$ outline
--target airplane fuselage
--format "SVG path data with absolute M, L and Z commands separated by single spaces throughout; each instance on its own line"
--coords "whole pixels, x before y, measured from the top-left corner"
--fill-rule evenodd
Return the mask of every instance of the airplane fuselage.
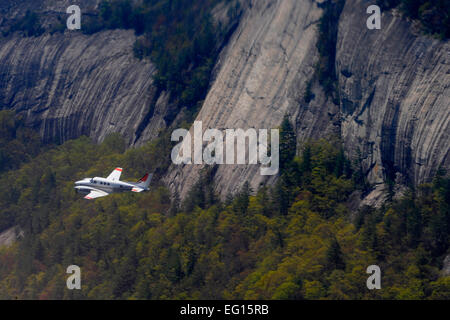
M 120 181 L 112 181 L 105 178 L 99 177 L 93 178 L 86 178 L 82 180 L 75 182 L 75 188 L 78 192 L 83 193 L 89 193 L 94 189 L 98 189 L 104 191 L 108 193 L 115 193 L 122 192 L 131 191 L 136 188 L 136 184 L 130 182 Z

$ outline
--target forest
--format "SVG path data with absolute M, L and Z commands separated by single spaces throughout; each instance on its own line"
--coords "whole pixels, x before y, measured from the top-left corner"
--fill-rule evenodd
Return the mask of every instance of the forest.
M 212 177 L 215 168 L 209 166 L 184 201 L 171 200 L 170 192 L 157 177 L 150 192 L 143 194 L 117 194 L 91 202 L 85 200 L 73 190 L 73 181 L 85 177 L 104 175 L 117 165 L 126 168 L 123 179 L 131 181 L 146 170 L 157 171 L 166 165 L 170 144 L 161 142 L 161 138 L 142 147 L 125 151 L 120 135 L 110 135 L 99 147 L 84 137 L 44 149 L 37 155 L 32 155 L 17 168 L 6 171 L 0 176 L 0 226 L 4 229 L 16 225 L 24 234 L 13 246 L 0 248 L 0 299 L 450 299 L 450 277 L 439 277 L 443 260 L 449 249 L 450 181 L 443 170 L 439 170 L 432 182 L 410 190 L 401 198 L 394 198 L 380 208 L 365 207 L 352 211 L 348 204 L 353 192 L 367 188 L 356 163 L 346 158 L 337 138 L 310 142 L 297 151 L 291 142 L 296 137 L 286 117 L 280 128 L 281 175 L 275 186 L 252 190 L 247 183 L 239 193 L 221 200 L 213 190 Z M 366 268 L 374 263 L 382 269 L 382 290 L 368 290 L 366 286 Z M 82 290 L 66 289 L 66 267 L 73 264 L 80 266 L 82 274 Z M 1 110 L 2 119 L 11 119 L 15 115 Z M 7 142 L 22 143 L 12 134 Z M 2 126 L 12 121 L 3 120 Z

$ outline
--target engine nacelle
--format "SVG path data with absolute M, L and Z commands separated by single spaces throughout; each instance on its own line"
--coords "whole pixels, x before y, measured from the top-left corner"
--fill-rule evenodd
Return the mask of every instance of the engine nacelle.
M 75 188 L 77 192 L 78 193 L 85 194 L 89 194 L 92 190 L 90 188 L 82 187 L 75 187 Z

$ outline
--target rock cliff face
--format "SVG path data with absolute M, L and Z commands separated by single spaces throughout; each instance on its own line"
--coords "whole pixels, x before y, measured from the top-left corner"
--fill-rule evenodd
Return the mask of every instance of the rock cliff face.
M 279 126 L 284 115 L 288 113 L 295 126 L 299 148 L 306 140 L 337 134 L 342 136 L 347 154 L 354 159 L 360 154 L 370 182 L 380 184 L 387 178 L 417 184 L 426 181 L 440 165 L 450 168 L 449 144 L 450 130 L 450 72 L 449 41 L 440 41 L 413 31 L 413 26 L 393 10 L 382 13 L 381 30 L 367 30 L 366 25 L 368 3 L 361 0 L 347 0 L 338 23 L 336 66 L 340 99 L 338 106 L 331 102 L 317 83 L 311 81 L 319 55 L 316 45 L 318 37 L 318 22 L 323 12 L 321 3 L 308 0 L 241 0 L 244 11 L 238 25 L 218 59 L 209 91 L 197 119 L 203 122 L 203 129 L 212 128 L 222 129 L 275 128 Z M 0 107 L 15 109 L 25 116 L 29 124 L 39 128 L 44 140 L 65 140 L 85 134 L 100 142 L 109 132 L 121 132 L 130 147 L 155 137 L 158 130 L 165 127 L 164 116 L 170 108 L 168 94 L 158 92 L 152 84 L 152 74 L 156 71 L 151 63 L 133 59 L 132 46 L 135 37 L 131 31 L 106 31 L 90 36 L 74 33 L 47 35 L 36 38 L 23 38 L 15 36 L 0 40 Z M 260 176 L 258 165 L 221 165 L 215 173 L 215 189 L 221 196 L 238 191 L 246 180 L 256 190 L 261 184 L 273 182 L 274 177 Z M 173 166 L 165 177 L 166 183 L 183 198 L 198 178 L 202 165 Z M 39 8 L 44 11 L 64 12 L 67 5 L 48 0 Z M 11 15 L 18 14 L 13 0 L 7 0 L 0 8 Z M 307 103 L 304 99 L 305 87 L 311 82 L 314 99 Z M 86 1 L 84 5 L 94 7 L 98 1 Z
M 440 41 L 428 36 L 423 36 L 413 33 L 412 25 L 393 10 L 382 13 L 381 30 L 368 30 L 364 13 L 368 3 L 360 0 L 350 0 L 346 4 L 340 18 L 337 48 L 337 65 L 341 103 L 342 133 L 346 150 L 355 157 L 359 148 L 363 157 L 363 162 L 371 182 L 381 183 L 384 176 L 394 179 L 396 175 L 401 178 L 400 182 L 416 184 L 424 182 L 441 166 L 450 167 L 450 41 Z
M 330 114 L 337 114 L 337 108 L 327 102 L 321 93 L 321 89 L 317 87 L 316 97 L 310 105 L 306 105 L 302 102 L 306 84 L 312 77 L 318 56 L 316 46 L 317 30 L 316 25 L 323 11 L 314 2 L 293 0 L 274 1 L 270 0 L 256 0 L 247 2 L 247 8 L 238 28 L 220 57 L 217 74 L 197 119 L 203 123 L 203 129 L 212 128 L 223 129 L 274 128 L 278 127 L 286 113 L 291 115 L 292 120 L 297 120 L 299 140 L 331 133 L 335 129 Z M 260 176 L 259 165 L 220 165 L 215 175 L 216 191 L 222 196 L 239 191 L 245 181 L 249 181 L 254 189 L 274 177 Z M 167 179 L 172 189 L 177 191 L 182 199 L 198 178 L 202 165 L 174 166 Z
M 45 141 L 56 141 L 61 142 L 87 134 L 99 143 L 110 133 L 119 132 L 124 136 L 128 145 L 134 145 L 154 137 L 165 124 L 163 118 L 167 109 L 167 95 L 159 93 L 153 85 L 152 76 L 156 69 L 151 63 L 134 59 L 132 49 L 135 38 L 133 31 L 117 30 L 101 32 L 88 36 L 76 31 L 24 38 L 17 35 L 11 37 L 0 39 L 0 108 L 11 108 L 25 116 L 29 125 L 38 129 Z M 60 3 L 56 6 L 54 1 L 46 1 L 33 10 L 43 12 L 43 21 L 50 15 L 60 13 L 65 19 L 65 9 L 69 4 Z M 3 12 L 9 11 L 8 17 L 13 17 L 32 7 L 31 2 L 24 1 L 18 12 L 17 6 L 3 4 Z M 84 8 L 95 8 L 95 1 L 83 1 Z
M 10 246 L 19 238 L 23 236 L 23 231 L 22 231 L 17 227 L 13 227 L 11 228 L 6 230 L 0 233 L 0 248 L 6 246 L 4 247 L 8 247 Z
M 155 70 L 152 64 L 138 61 L 133 57 L 132 50 L 134 36 L 132 31 L 106 31 L 91 36 L 59 34 L 27 38 L 15 38 L 8 40 L 0 40 L 0 105 L 15 109 L 20 114 L 24 114 L 30 125 L 39 129 L 44 140 L 61 142 L 83 135 L 91 136 L 95 141 L 102 141 L 107 134 L 120 131 L 125 137 L 128 145 L 134 144 L 141 133 L 138 129 L 151 111 L 151 105 L 155 97 L 156 90 L 152 85 L 152 74 Z M 164 124 L 160 110 L 155 107 L 150 126 L 153 130 L 147 129 L 145 138 L 151 138 Z
M 450 122 L 450 46 L 448 41 L 441 41 L 413 32 L 412 24 L 394 10 L 382 13 L 382 30 L 369 30 L 366 26 L 368 2 L 357 0 L 347 0 L 338 25 L 336 68 L 340 98 L 339 107 L 327 101 L 320 87 L 313 87 L 314 100 L 307 104 L 302 99 L 306 84 L 311 77 L 318 54 L 315 45 L 318 33 L 316 25 L 322 10 L 312 1 L 253 1 L 222 57 L 220 70 L 198 117 L 207 127 L 224 128 L 272 128 L 279 125 L 284 114 L 288 112 L 295 121 L 299 146 L 308 139 L 328 135 L 337 130 L 342 136 L 347 154 L 353 159 L 360 158 L 371 184 L 382 184 L 387 178 L 403 184 L 418 184 L 427 181 L 439 166 L 450 167 L 449 146 Z M 238 190 L 247 179 L 255 189 L 264 179 L 254 166 L 237 166 L 223 165 L 216 172 L 217 191 L 222 195 Z M 199 167 L 188 165 L 174 170 L 168 181 L 173 181 L 173 187 L 183 196 L 198 175 Z M 384 188 L 376 188 L 377 195 Z

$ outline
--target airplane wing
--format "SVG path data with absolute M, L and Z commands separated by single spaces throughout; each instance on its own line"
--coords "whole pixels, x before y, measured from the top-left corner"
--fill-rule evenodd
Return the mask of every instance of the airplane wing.
M 89 200 L 97 198 L 102 197 L 109 195 L 109 193 L 96 189 L 94 190 L 93 190 L 87 195 L 84 198 Z
M 118 181 L 120 178 L 122 172 L 122 168 L 117 168 L 113 171 L 112 171 L 110 175 L 106 178 L 107 180 Z

